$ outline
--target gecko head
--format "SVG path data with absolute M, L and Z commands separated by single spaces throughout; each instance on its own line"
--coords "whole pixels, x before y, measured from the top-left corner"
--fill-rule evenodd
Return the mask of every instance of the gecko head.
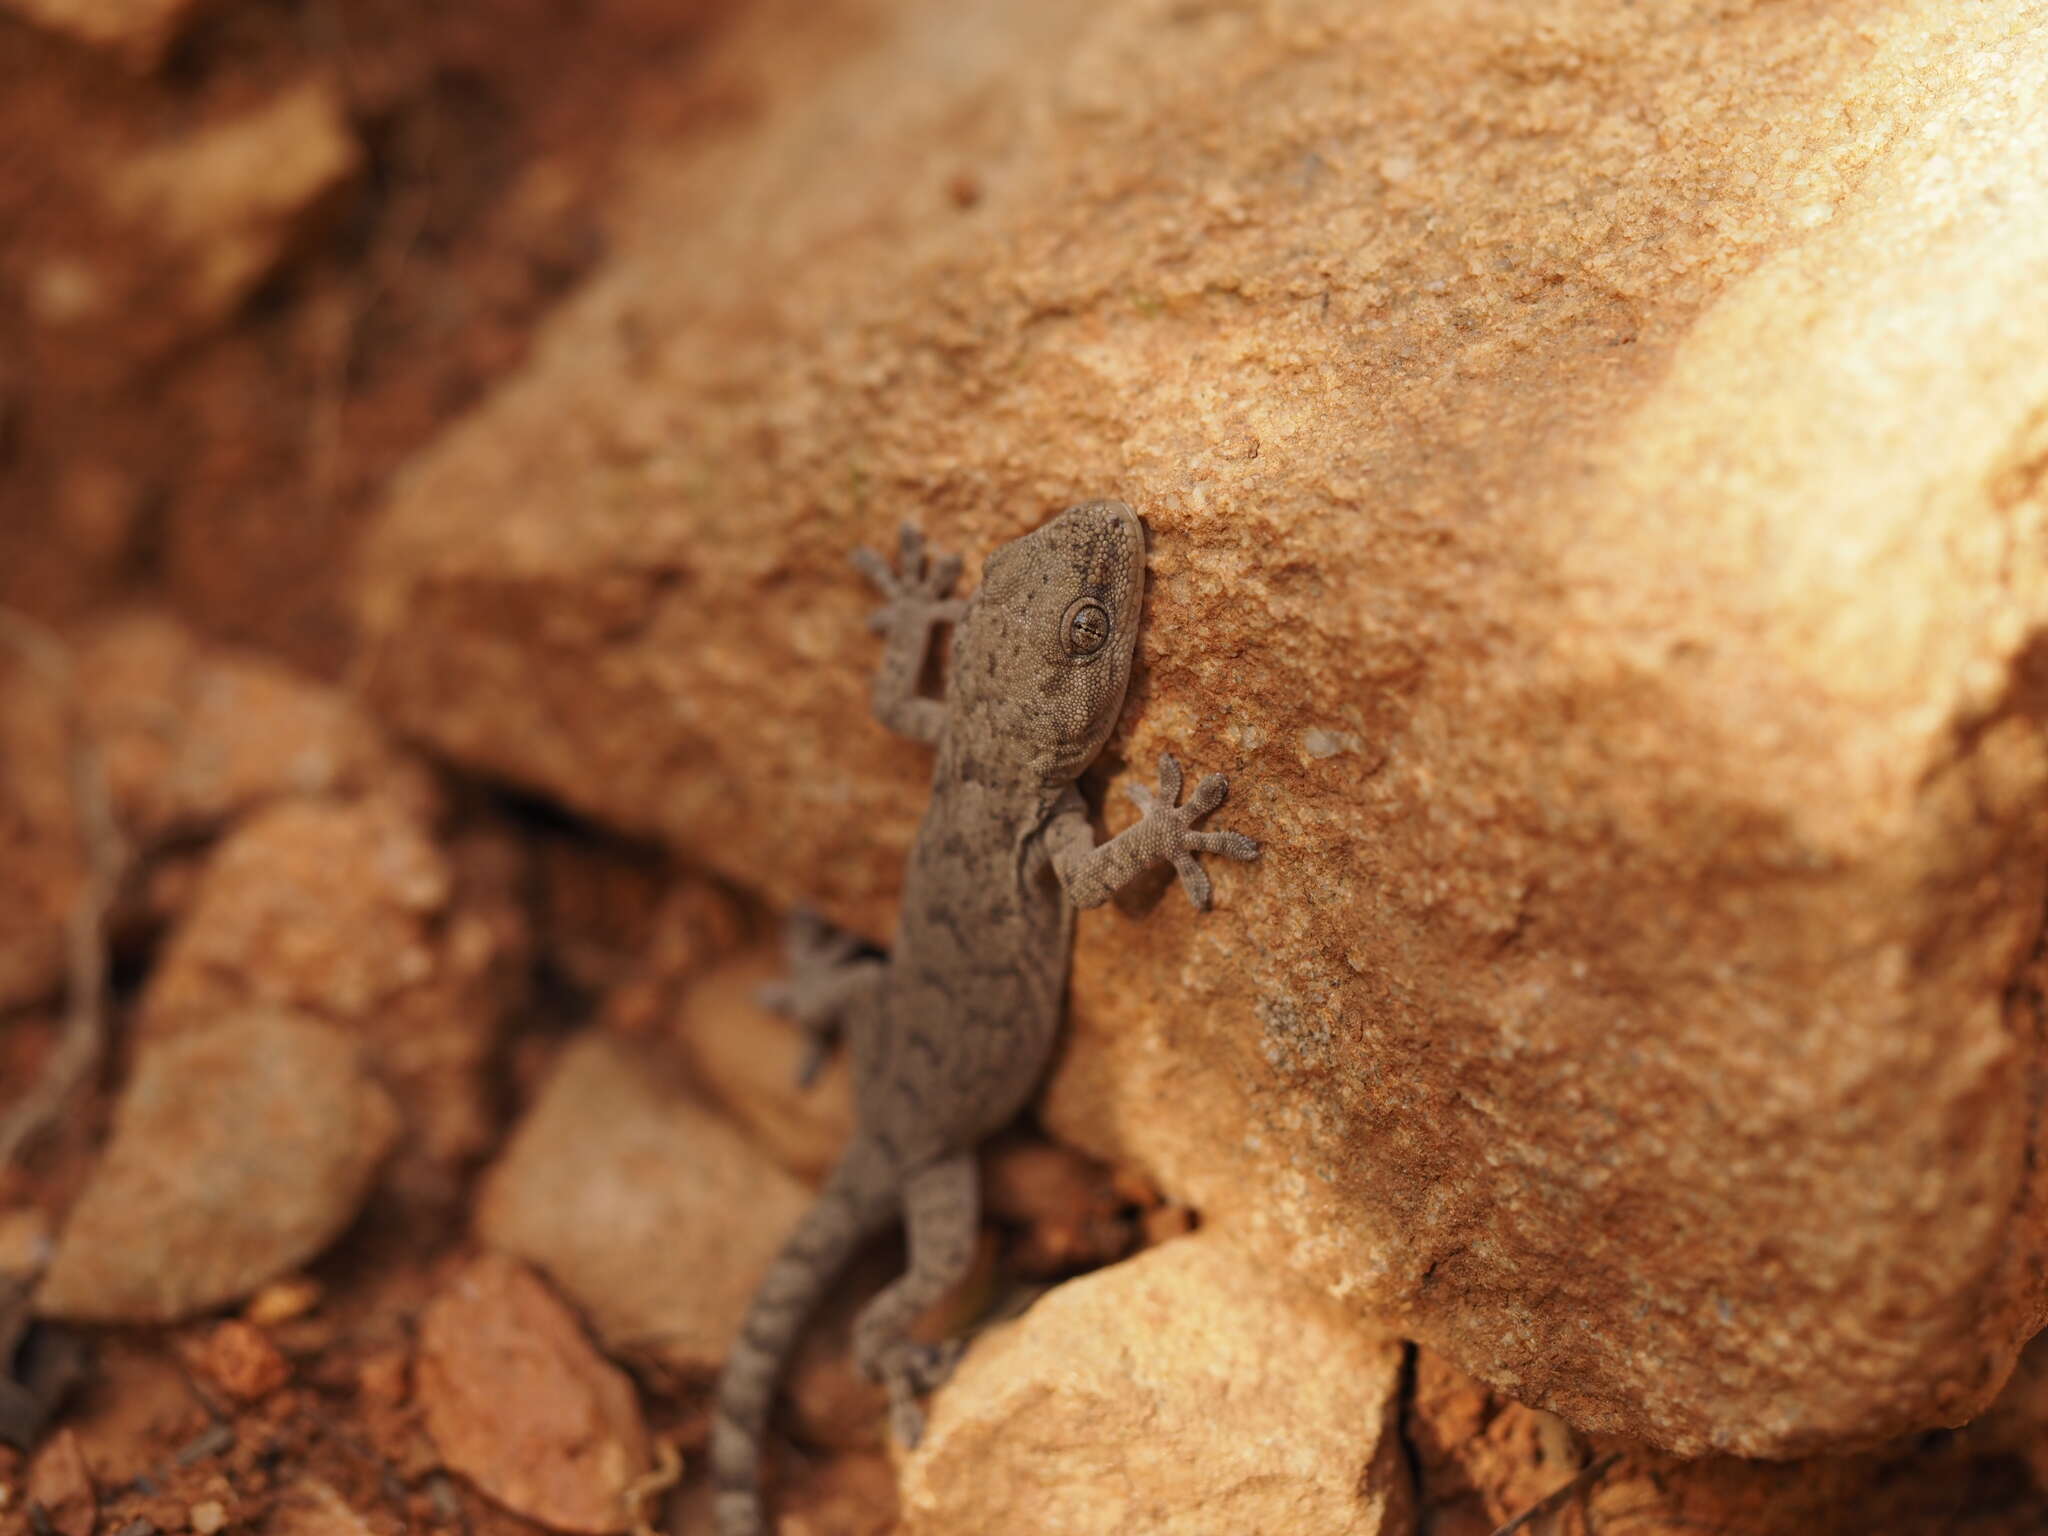
M 1068 783 L 1096 758 L 1118 721 L 1130 676 L 1143 597 L 1145 534 L 1136 514 L 1122 502 L 1096 501 L 1073 506 L 1039 528 L 1002 546 L 987 560 L 973 608 L 956 639 L 953 676 L 975 719 L 975 752 L 1050 787 Z

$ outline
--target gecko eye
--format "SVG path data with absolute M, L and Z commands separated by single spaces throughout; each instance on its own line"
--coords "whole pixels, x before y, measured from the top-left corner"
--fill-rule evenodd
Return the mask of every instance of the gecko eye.
M 1096 600 L 1084 598 L 1073 604 L 1068 610 L 1063 623 L 1063 638 L 1069 652 L 1078 655 L 1087 655 L 1099 651 L 1108 639 L 1111 625 L 1106 609 Z

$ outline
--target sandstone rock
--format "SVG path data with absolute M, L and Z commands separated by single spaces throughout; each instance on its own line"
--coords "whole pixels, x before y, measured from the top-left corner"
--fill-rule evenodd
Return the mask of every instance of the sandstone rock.
M 69 765 L 72 741 L 68 701 L 52 681 L 0 642 L 0 1013 L 52 996 L 61 985 L 65 962 L 65 926 L 85 884 L 85 860 L 73 808 Z
M 1016 1133 L 997 1140 L 982 1157 L 984 1211 L 1023 1230 L 1008 1254 L 1010 1264 L 1022 1274 L 1043 1277 L 1089 1269 L 1124 1258 L 1135 1245 L 1136 1233 L 1110 1171 L 1067 1146 Z
M 276 1502 L 264 1528 L 268 1536 L 374 1536 L 373 1529 L 330 1484 L 316 1478 L 304 1478 L 286 1490 Z
M 236 1300 L 320 1252 L 352 1220 L 397 1129 L 389 1097 L 364 1073 L 355 1044 L 328 1026 L 287 1012 L 256 1009 L 145 1047 L 117 1104 L 111 1138 L 86 1188 L 68 1215 L 54 1258 L 36 1297 L 39 1312 L 106 1323 L 171 1321 Z
M 1148 518 L 1154 547 L 1140 675 L 1100 784 L 1112 831 L 1162 747 L 1234 779 L 1225 821 L 1265 841 L 1263 864 L 1217 870 L 1220 911 L 1087 914 L 1074 963 L 1072 1041 L 1045 1108 L 1061 1137 L 1137 1165 L 1258 1251 L 1583 1428 L 1640 1434 L 1671 1449 L 1786 1454 L 1964 1418 L 1987 1401 L 2044 1310 L 2037 942 L 2048 875 L 2048 757 L 2039 730 L 2048 573 L 2041 523 L 2048 275 L 2048 37 L 2019 0 L 1961 9 L 1932 0 L 1861 10 L 1543 4 L 970 5 L 904 0 L 870 46 L 715 155 L 645 176 L 608 273 L 562 316 L 534 368 L 414 469 L 368 551 L 363 592 L 375 697 L 453 757 L 670 843 L 735 881 L 884 936 L 929 759 L 866 721 L 868 595 L 845 556 L 909 515 L 970 561 L 1080 496 L 1122 495 Z M 944 190 L 965 167 L 982 194 L 964 210 Z M 742 28 L 736 71 L 772 45 Z
M 122 836 L 136 852 L 153 855 L 215 835 L 237 817 L 278 798 L 314 795 L 357 796 L 373 791 L 428 812 L 435 794 L 424 768 L 395 754 L 367 713 L 339 692 L 253 654 L 208 645 L 165 615 L 138 612 L 119 615 L 80 637 L 73 660 L 72 698 L 3 647 L 0 653 L 0 839 L 11 855 L 0 862 L 0 1010 L 55 994 L 63 982 L 65 925 L 82 887 L 83 861 L 71 788 L 72 710 L 92 747 Z M 154 917 L 168 914 L 182 897 L 194 860 L 180 856 L 153 864 L 144 898 Z
M 137 66 L 152 66 L 200 8 L 197 0 L 7 0 L 5 9 L 29 23 L 117 55 Z
M 270 801 L 289 796 L 355 796 L 374 789 L 426 806 L 427 791 L 363 710 L 344 694 L 256 654 L 207 644 L 167 615 L 135 611 L 106 622 L 81 641 L 77 660 L 81 706 L 101 758 L 119 821 L 127 833 L 144 846 L 217 833 L 235 818 Z
M 465 1267 L 422 1316 L 416 1378 L 429 1432 L 448 1465 L 506 1508 L 557 1530 L 597 1533 L 624 1531 L 634 1523 L 625 1493 L 652 1465 L 649 1439 L 630 1380 L 594 1350 L 567 1309 L 522 1265 L 501 1255 L 487 1255 Z
M 49 1529 L 61 1536 L 92 1536 L 97 1519 L 97 1493 L 77 1435 L 68 1429 L 57 1432 L 37 1453 L 29 1465 L 26 1496 L 30 1504 L 40 1509 Z
M 991 1510 L 1031 1510 L 1036 1528 L 1070 1533 L 1139 1533 L 1391 1536 L 1411 1530 L 1412 1503 L 1396 1417 L 1403 1355 L 1399 1343 L 1366 1335 L 1343 1311 L 1289 1276 L 1272 1274 L 1216 1236 L 1178 1241 L 1053 1289 L 1021 1318 L 980 1339 L 935 1399 L 925 1441 L 903 1469 L 904 1536 L 983 1531 Z
M 494 1126 L 487 1069 L 516 969 L 509 940 L 491 914 L 462 904 L 450 860 L 405 807 L 376 796 L 354 802 L 317 799 L 279 801 L 240 821 L 213 854 L 187 912 L 150 977 L 138 1019 L 146 1036 L 169 1037 L 249 1005 L 291 1007 L 329 1020 L 362 1041 L 405 1114 L 405 1143 L 390 1175 L 400 1189 L 431 1201 L 451 1198 L 469 1161 L 488 1145 Z
M 638 937 L 637 951 L 614 966 L 600 1016 L 603 1027 L 628 1035 L 644 1035 L 667 1027 L 702 974 L 746 944 L 747 923 L 730 894 L 699 875 L 673 875 Z
M 251 1403 L 275 1391 L 291 1379 L 291 1367 L 263 1330 L 243 1320 L 228 1320 L 209 1330 L 187 1353 L 192 1365 L 232 1400 Z
M 172 278 L 171 299 L 183 313 L 188 330 L 208 327 L 226 318 L 305 238 L 325 210 L 357 175 L 362 157 L 338 92 L 326 82 L 310 81 L 287 90 L 255 110 L 142 152 L 110 175 L 102 191 L 108 210 L 156 248 Z
M 1556 1417 L 1504 1400 L 1426 1349 L 1418 1352 L 1406 1425 L 1428 1531 L 1434 1536 L 1486 1536 L 1563 1490 L 1596 1458 L 1611 1464 L 1570 1491 L 1547 1521 L 1558 1536 L 1593 1536 L 1612 1529 L 1636 1536 L 1690 1536 L 1703 1531 L 1759 1536 L 1867 1536 L 1873 1532 L 1960 1536 L 2002 1536 L 2048 1523 L 2048 1485 L 2038 1461 L 2048 1397 L 2039 1347 L 2029 1351 L 2012 1381 L 1986 1416 L 1953 1435 L 1916 1436 L 1863 1454 L 1771 1463 L 1720 1456 L 1685 1462 L 1626 1441 L 1579 1442 Z
M 599 1036 L 572 1045 L 484 1185 L 475 1224 L 484 1243 L 537 1264 L 588 1317 L 611 1353 L 655 1359 L 689 1379 L 715 1375 L 765 1267 L 808 1204 L 808 1193 L 711 1112 L 688 1098 L 644 1056 Z
M 797 1081 L 808 1047 L 800 1028 L 758 1005 L 756 991 L 779 974 L 781 962 L 770 952 L 759 951 L 734 957 L 684 993 L 673 1024 L 693 1073 L 746 1130 L 750 1137 L 784 1167 L 806 1180 L 819 1181 L 836 1160 L 853 1128 L 851 1076 L 846 1053 L 838 1050 L 808 1088 Z

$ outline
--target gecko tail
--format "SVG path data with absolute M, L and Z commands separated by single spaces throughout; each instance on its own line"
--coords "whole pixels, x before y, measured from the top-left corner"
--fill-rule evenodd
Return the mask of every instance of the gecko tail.
M 769 1525 L 760 1487 L 763 1442 L 779 1379 L 806 1320 L 863 1241 L 887 1223 L 897 1206 L 895 1182 L 872 1151 L 857 1142 L 843 1158 L 770 1267 L 751 1304 L 719 1381 L 710 1457 L 715 1496 L 714 1521 L 716 1536 L 763 1536 Z

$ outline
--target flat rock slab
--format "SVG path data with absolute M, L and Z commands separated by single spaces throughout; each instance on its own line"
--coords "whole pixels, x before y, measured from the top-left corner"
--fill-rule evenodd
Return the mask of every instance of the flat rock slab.
M 82 1195 L 70 1212 L 35 1302 L 44 1315 L 99 1322 L 172 1322 L 240 1299 L 321 1252 L 353 1219 L 396 1135 L 398 1116 L 387 1095 L 364 1071 L 355 1042 L 326 1025 L 284 1011 L 250 1010 L 145 1047 L 117 1104 L 111 1138 Z
M 609 1040 L 591 1036 L 570 1047 L 487 1179 L 477 1213 L 477 1233 L 487 1244 L 536 1264 L 582 1309 L 612 1353 L 654 1359 L 689 1379 L 706 1380 L 718 1371 L 761 1276 L 809 1202 L 808 1192 L 710 1110 L 693 1100 L 642 1056 Z
M 871 597 L 845 560 L 910 516 L 972 563 L 1072 500 L 1119 495 L 1147 518 L 1153 553 L 1139 676 L 1098 784 L 1112 831 L 1162 748 L 1233 779 L 1228 821 L 1266 844 L 1260 865 L 1218 869 L 1219 911 L 1093 912 L 1080 923 L 1070 1046 L 1043 1108 L 1062 1137 L 1139 1167 L 1255 1250 L 1529 1402 L 1678 1451 L 1787 1455 L 1960 1420 L 1986 1403 L 2043 1314 L 2041 932 L 2048 863 L 2048 540 L 2041 539 L 2048 434 L 2048 37 L 2032 4 L 1750 7 L 1270 0 L 1243 6 L 898 3 L 866 46 L 772 94 L 745 133 L 644 175 L 608 271 L 560 320 L 530 370 L 414 468 L 367 552 L 368 685 L 381 708 L 454 758 L 670 844 L 742 885 L 885 937 L 930 761 L 865 719 Z M 777 81 L 789 46 L 767 12 L 727 33 L 717 68 Z
M 169 1036 L 250 1004 L 287 1007 L 330 1021 L 359 1040 L 404 1114 L 403 1146 L 388 1171 L 391 1187 L 410 1197 L 449 1205 L 458 1198 L 467 1172 L 496 1135 L 490 1060 L 520 969 L 521 925 L 491 899 L 466 900 L 453 858 L 406 800 L 373 794 L 358 800 L 287 798 L 244 816 L 216 847 L 194 886 L 186 912 L 151 973 L 139 1010 L 138 1027 L 147 1036 Z
M 652 1465 L 650 1441 L 631 1380 L 593 1348 L 570 1311 L 523 1264 L 502 1255 L 485 1255 L 467 1266 L 432 1302 L 422 1317 L 415 1377 L 429 1432 L 447 1464 L 509 1510 L 557 1530 L 601 1535 L 630 1529 L 637 1515 L 627 1504 L 627 1491 Z
M 1272 1274 L 1213 1234 L 1173 1242 L 1056 1288 L 1017 1321 L 979 1340 L 935 1402 L 925 1441 L 905 1466 L 901 1487 L 905 1536 L 963 1536 L 988 1530 L 991 1511 L 1013 1511 L 1033 1529 L 1071 1536 L 1405 1536 L 1412 1528 L 1412 1491 L 1397 1423 L 1403 1351 L 1398 1341 L 1368 1337 L 1343 1311 L 1290 1276 Z

